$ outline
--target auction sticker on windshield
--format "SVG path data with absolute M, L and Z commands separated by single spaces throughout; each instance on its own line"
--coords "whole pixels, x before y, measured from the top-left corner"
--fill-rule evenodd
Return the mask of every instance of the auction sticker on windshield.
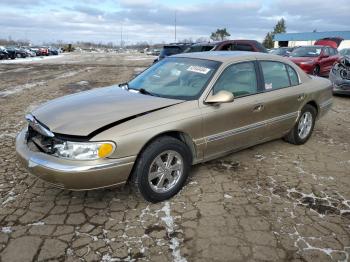
M 194 72 L 202 74 L 206 74 L 212 69 L 208 68 L 199 66 L 191 66 L 186 70 L 189 71 Z

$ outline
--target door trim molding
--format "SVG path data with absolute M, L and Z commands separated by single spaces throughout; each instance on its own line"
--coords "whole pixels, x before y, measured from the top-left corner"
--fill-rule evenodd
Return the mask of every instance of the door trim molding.
M 269 119 L 252 124 L 233 129 L 219 133 L 215 134 L 205 137 L 206 142 L 212 142 L 218 140 L 224 139 L 228 137 L 247 132 L 252 130 L 257 129 L 266 125 L 271 124 L 277 123 L 285 120 L 297 118 L 299 114 L 299 111 L 298 111 L 286 114 Z

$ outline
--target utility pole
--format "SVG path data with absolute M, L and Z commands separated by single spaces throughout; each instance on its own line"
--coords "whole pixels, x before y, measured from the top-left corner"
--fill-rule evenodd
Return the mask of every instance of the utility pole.
M 175 44 L 177 41 L 177 11 L 175 11 Z
M 120 37 L 120 47 L 122 50 L 123 46 L 123 22 L 121 22 L 121 26 Z

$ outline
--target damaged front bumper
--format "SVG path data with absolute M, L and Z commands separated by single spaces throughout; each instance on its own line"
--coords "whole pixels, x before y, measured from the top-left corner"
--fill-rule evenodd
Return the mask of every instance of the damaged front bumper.
M 134 156 L 117 159 L 104 159 L 89 161 L 82 161 L 62 159 L 33 149 L 27 141 L 26 136 L 27 129 L 23 129 L 18 135 L 16 139 L 16 150 L 18 158 L 21 163 L 28 171 L 30 173 L 56 187 L 72 190 L 88 190 L 125 184 L 131 172 L 136 157 Z
M 333 89 L 333 93 L 336 94 L 343 94 L 350 95 L 350 67 L 349 63 L 350 59 L 349 57 L 344 57 L 340 62 L 336 63 L 333 67 L 330 72 L 329 79 L 332 83 Z
M 334 94 L 343 94 L 350 95 L 350 80 L 346 80 L 340 79 L 341 80 L 336 80 L 333 82 L 332 80 L 332 90 Z

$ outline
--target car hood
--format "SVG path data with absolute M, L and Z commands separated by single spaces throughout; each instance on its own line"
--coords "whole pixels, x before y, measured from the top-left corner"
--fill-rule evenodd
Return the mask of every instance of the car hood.
M 306 62 L 312 62 L 318 57 L 288 57 L 289 59 L 295 63 Z
M 122 89 L 117 86 L 110 86 L 112 87 L 98 88 L 84 92 L 55 99 L 41 106 L 33 111 L 32 114 L 37 120 L 48 128 L 54 133 L 76 136 L 90 136 L 97 130 L 111 125 L 112 126 L 124 121 L 129 120 L 141 114 L 144 114 L 176 104 L 182 102 L 181 100 L 169 99 L 163 98 L 127 91 Z

